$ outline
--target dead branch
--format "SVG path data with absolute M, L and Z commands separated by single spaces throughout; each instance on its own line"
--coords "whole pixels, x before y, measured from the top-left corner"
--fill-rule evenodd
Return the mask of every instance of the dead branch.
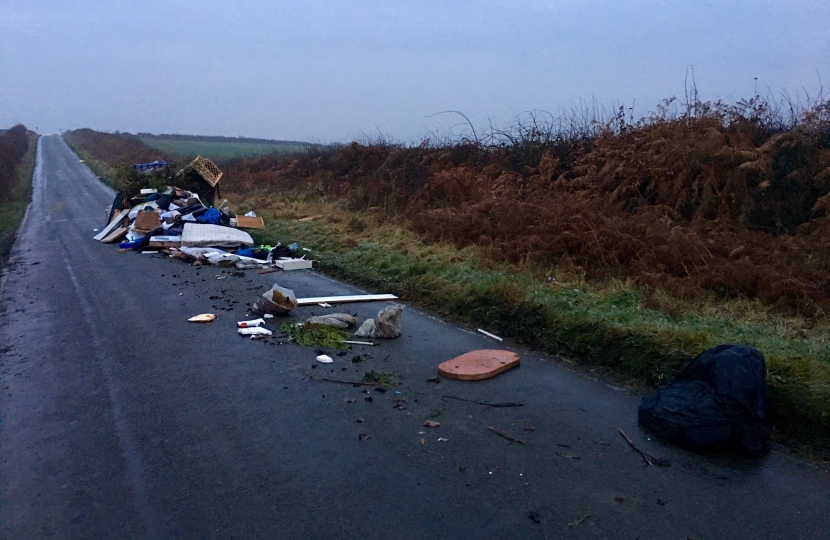
M 519 443 L 520 444 L 524 444 L 524 442 L 523 441 L 506 434 L 502 432 L 491 426 L 488 426 L 488 429 L 500 436 L 513 442 Z
M 467 399 L 459 397 L 448 395 L 442 395 L 442 397 L 477 404 L 496 408 L 519 407 L 524 406 L 523 402 L 509 402 L 493 403 L 474 400 Z
M 640 455 L 644 460 L 648 466 L 670 466 L 670 460 L 662 458 L 656 458 L 646 453 L 637 447 L 630 438 L 626 435 L 622 429 L 619 429 L 619 432 L 626 441 L 630 447 Z

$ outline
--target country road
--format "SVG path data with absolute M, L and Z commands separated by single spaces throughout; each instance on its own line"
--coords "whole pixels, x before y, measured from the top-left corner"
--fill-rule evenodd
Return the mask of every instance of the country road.
M 157 255 L 126 253 L 91 240 L 113 195 L 56 135 L 40 138 L 33 198 L 0 290 L 0 539 L 240 538 L 408 538 L 821 539 L 830 535 L 830 478 L 826 470 L 777 449 L 762 460 L 701 456 L 661 443 L 636 426 L 639 397 L 571 369 L 564 362 L 492 340 L 407 307 L 402 338 L 336 357 L 333 365 L 316 364 L 314 350 L 294 344 L 250 340 L 237 335 L 235 325 L 255 298 L 275 281 L 296 291 L 298 296 L 353 294 L 358 290 L 311 271 L 235 276 L 216 268 L 192 266 Z M 440 362 L 473 349 L 503 346 L 520 353 L 523 365 L 489 381 L 428 383 Z M 310 378 L 358 380 L 369 370 L 391 373 L 398 387 L 386 392 Z M 649 467 L 620 437 L 621 428 L 648 454 L 671 459 L 671 467 Z M 385 303 L 345 305 L 361 319 L 375 315 Z M 186 322 L 188 317 L 204 312 L 218 313 L 217 321 L 202 326 Z M 522 407 L 491 407 L 444 396 L 491 402 L 522 402 Z M 323 308 L 295 309 L 294 319 L 321 312 Z M 490 426 L 524 443 L 515 443 L 489 430 Z M 427 419 L 441 422 L 439 428 L 424 428 Z

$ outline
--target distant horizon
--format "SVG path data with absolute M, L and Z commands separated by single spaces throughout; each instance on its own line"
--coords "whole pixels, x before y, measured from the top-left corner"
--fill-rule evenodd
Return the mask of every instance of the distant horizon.
M 90 129 L 105 133 L 155 137 L 199 137 L 211 139 L 234 139 L 274 143 L 318 144 L 313 141 L 262 138 L 243 135 L 225 135 L 169 132 L 165 133 L 135 132 L 117 129 L 110 131 L 101 130 L 86 126 L 73 129 Z M 720 98 L 705 100 L 700 99 L 701 103 L 713 103 L 721 101 L 727 104 L 736 104 L 741 101 L 758 97 L 780 105 L 788 98 L 797 106 L 806 106 L 808 100 L 812 101 L 820 97 L 825 101 L 830 100 L 830 95 L 825 94 L 823 86 L 820 82 L 814 93 L 802 91 L 792 94 L 783 90 L 778 97 L 769 94 L 765 95 L 760 92 L 750 97 L 738 97 L 727 100 Z M 685 102 L 680 96 L 674 95 L 662 100 L 649 110 L 633 115 L 634 122 L 645 119 L 650 115 L 656 113 L 659 106 L 669 100 L 674 99 L 673 105 L 678 108 Z M 365 137 L 384 136 L 395 142 L 417 142 L 429 137 L 429 133 L 424 134 L 420 139 L 405 141 L 395 139 L 389 134 L 362 134 L 349 139 L 337 141 L 329 141 L 319 144 L 334 144 L 352 142 Z M 626 109 L 626 114 L 632 111 L 621 102 L 612 102 L 607 105 L 596 103 L 603 113 L 609 114 L 618 110 L 621 105 Z M 539 110 L 521 112 L 515 116 L 512 123 L 501 126 L 487 126 L 497 129 L 506 129 L 515 124 L 521 116 L 529 114 L 552 114 L 547 111 Z M 575 107 L 570 110 L 565 109 L 562 114 L 566 115 L 580 109 Z M 38 132 L 41 135 L 59 134 L 68 130 L 64 130 L 47 134 Z M 456 114 L 464 111 L 443 111 L 441 113 Z M 456 124 L 463 124 L 466 128 L 466 120 L 458 117 L 460 121 Z M 7 129 L 11 126 L 0 129 Z

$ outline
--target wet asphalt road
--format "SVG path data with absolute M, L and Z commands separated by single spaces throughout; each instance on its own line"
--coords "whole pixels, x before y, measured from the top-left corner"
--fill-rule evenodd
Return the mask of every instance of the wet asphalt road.
M 605 538 L 646 539 L 725 538 L 827 538 L 830 527 L 830 480 L 826 471 L 777 451 L 759 461 L 698 456 L 653 440 L 635 424 L 638 397 L 572 371 L 562 362 L 519 349 L 523 366 L 489 381 L 428 383 L 439 362 L 472 349 L 498 347 L 493 341 L 409 308 L 404 312 L 404 336 L 368 350 L 361 363 L 352 363 L 354 353 L 336 357 L 333 366 L 315 365 L 315 350 L 272 340 L 255 342 L 237 335 L 234 326 L 259 293 L 275 281 L 305 296 L 355 293 L 357 289 L 308 271 L 234 277 L 215 268 L 197 268 L 156 255 L 126 254 L 92 240 L 113 193 L 98 181 L 57 136 L 41 138 L 33 200 L 0 292 L 0 520 L 0 539 L 53 538 Z M 358 381 L 368 369 L 394 374 L 399 394 L 309 379 L 310 375 Z M 647 467 L 617 434 L 620 427 L 647 453 L 671 459 L 672 468 Z M 494 408 L 446 398 L 442 395 L 492 402 L 524 402 L 522 407 Z M 384 303 L 345 305 L 362 319 L 375 314 Z M 204 312 L 217 312 L 217 320 L 204 326 L 186 322 L 188 317 Z M 488 425 L 524 442 L 520 445 L 492 433 Z M 322 308 L 299 308 L 294 315 L 305 317 Z M 426 419 L 440 421 L 440 428 L 423 428 Z

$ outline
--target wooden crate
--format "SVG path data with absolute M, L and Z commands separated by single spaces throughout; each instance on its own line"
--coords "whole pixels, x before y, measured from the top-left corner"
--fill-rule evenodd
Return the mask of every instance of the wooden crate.
M 215 187 L 221 179 L 223 175 L 223 173 L 210 159 L 197 156 L 190 164 L 211 187 Z

